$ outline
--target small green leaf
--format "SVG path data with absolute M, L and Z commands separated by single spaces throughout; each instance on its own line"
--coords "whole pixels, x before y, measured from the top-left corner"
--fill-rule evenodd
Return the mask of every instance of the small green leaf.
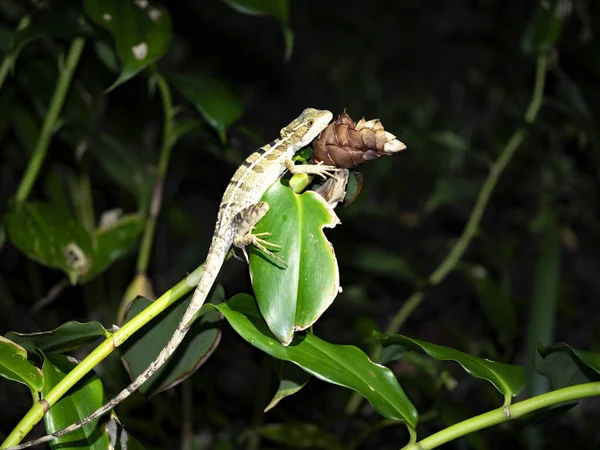
M 567 344 L 563 343 L 547 346 L 539 344 L 537 348 L 538 352 L 536 360 L 536 370 L 541 374 L 549 379 L 553 389 L 558 389 L 579 384 L 596 381 L 600 381 L 600 353 L 575 349 Z
M 1 377 L 24 384 L 29 387 L 32 392 L 36 393 L 41 391 L 44 384 L 44 379 L 40 370 L 27 360 L 27 351 L 22 347 L 16 343 L 4 337 L 0 336 L 0 377 Z
M 66 353 L 74 350 L 91 343 L 99 338 L 108 337 L 110 333 L 98 322 L 94 321 L 85 323 L 81 323 L 76 321 L 71 321 L 63 324 L 54 330 L 34 333 L 27 333 L 9 332 L 5 336 L 26 348 L 32 349 L 38 348 L 47 354 L 54 353 Z
M 87 14 L 97 25 L 106 29 L 110 32 L 115 42 L 116 50 L 121 63 L 121 72 L 118 78 L 109 89 L 113 89 L 133 77 L 142 70 L 166 54 L 170 46 L 172 36 L 171 19 L 167 9 L 163 6 L 147 0 L 139 1 L 105 0 L 84 0 L 83 4 Z
M 415 408 L 405 394 L 391 370 L 372 362 L 363 351 L 353 346 L 331 344 L 311 334 L 296 335 L 290 346 L 283 346 L 271 332 L 262 317 L 253 298 L 245 294 L 238 294 L 227 302 L 217 305 L 206 305 L 202 308 L 217 308 L 225 317 L 237 333 L 248 342 L 273 357 L 293 363 L 321 380 L 355 390 L 365 397 L 377 412 L 387 418 L 404 420 L 413 428 L 417 425 L 418 414 Z
M 438 360 L 446 361 L 450 360 L 458 362 L 470 375 L 487 380 L 494 385 L 495 388 L 504 395 L 513 397 L 519 394 L 523 389 L 525 385 L 525 380 L 524 371 L 521 366 L 505 364 L 477 357 L 446 347 L 411 338 L 401 335 L 387 335 L 374 332 L 375 337 L 381 341 L 383 346 L 392 345 L 400 345 L 408 349 L 414 349 L 419 348 L 424 351 L 430 356 Z
M 295 365 L 282 361 L 280 363 L 279 377 L 280 381 L 277 391 L 263 412 L 266 412 L 275 407 L 281 400 L 298 392 L 307 384 L 310 378 L 310 374 Z
M 173 75 L 169 77 L 170 83 L 184 96 L 189 100 L 204 118 L 218 133 L 222 142 L 226 141 L 226 129 L 236 121 L 241 115 L 243 111 L 243 105 L 241 99 L 228 88 L 225 84 L 214 78 L 197 75 Z
M 103 386 L 101 381 L 96 375 L 88 374 L 55 404 L 44 416 L 44 421 L 47 433 L 52 433 L 68 426 L 87 416 L 103 405 L 105 399 Z M 52 441 L 50 445 L 54 449 L 66 450 L 67 449 L 80 450 L 84 445 L 86 449 L 95 450 L 106 450 L 110 444 L 108 437 L 103 431 L 102 427 L 98 427 L 99 418 L 77 430 L 64 436 Z M 52 354 L 45 357 L 42 370 L 45 378 L 43 396 L 48 394 L 77 364 L 72 358 L 57 354 Z
M 146 382 L 138 389 L 143 393 L 152 395 L 169 389 L 193 374 L 210 356 L 216 348 L 220 340 L 221 335 L 219 314 L 213 311 L 200 317 L 192 326 L 182 343 L 178 348 L 172 358 L 162 367 Z M 191 299 L 190 295 L 186 300 L 182 301 L 159 316 L 152 327 L 137 333 L 119 348 L 127 365 L 130 375 L 135 378 L 146 369 L 164 347 L 177 327 Z M 131 303 L 125 317 L 125 323 L 132 319 L 149 305 L 151 301 L 143 297 L 139 297 Z M 222 286 L 218 285 L 211 292 L 208 301 L 213 302 L 221 302 L 224 297 L 224 291 Z
M 333 450 L 346 448 L 342 442 L 335 436 L 329 433 L 312 423 L 304 422 L 286 422 L 278 424 L 269 424 L 259 427 L 258 432 L 265 438 L 290 448 L 305 449 L 320 449 Z
M 562 22 L 559 16 L 558 11 L 560 1 L 557 0 L 541 1 L 539 6 L 530 25 L 523 38 L 522 47 L 525 52 L 531 54 L 542 54 L 551 52 L 558 42 L 562 33 Z
M 39 202 L 30 202 L 19 205 L 13 204 L 6 215 L 5 220 L 8 235 L 12 243 L 30 258 L 46 266 L 63 270 L 68 276 L 72 284 L 76 283 L 80 277 L 86 274 L 90 268 L 93 254 L 91 237 L 83 227 L 70 215 L 68 211 L 56 205 Z
M 96 250 L 93 256 L 92 266 L 89 272 L 82 278 L 81 283 L 87 282 L 103 272 L 113 264 L 114 262 L 132 249 L 138 241 L 143 229 L 145 221 L 141 214 L 130 214 L 121 217 L 109 225 L 95 230 Z
M 332 303 L 339 291 L 339 275 L 337 263 L 332 247 L 323 233 L 323 227 L 334 227 L 340 221 L 321 196 L 311 191 L 299 195 L 283 184 L 277 181 L 261 198 L 270 205 L 269 213 L 256 225 L 255 234 L 270 232 L 269 242 L 281 246 L 281 251 L 277 251 L 277 255 L 285 261 L 287 268 L 282 268 L 282 263 L 263 253 L 252 245 L 250 251 L 250 271 L 253 288 L 262 314 L 271 330 L 285 346 L 291 342 L 295 330 L 303 330 L 311 326 L 325 311 Z

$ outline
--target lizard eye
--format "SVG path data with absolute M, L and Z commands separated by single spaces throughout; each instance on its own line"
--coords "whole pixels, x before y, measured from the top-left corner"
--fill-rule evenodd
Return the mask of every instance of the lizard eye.
M 312 120 L 308 122 L 308 126 L 312 126 L 314 122 L 314 120 L 313 122 Z

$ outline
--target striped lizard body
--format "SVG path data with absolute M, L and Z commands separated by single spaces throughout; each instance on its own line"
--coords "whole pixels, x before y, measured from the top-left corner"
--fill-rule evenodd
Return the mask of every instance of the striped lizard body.
M 297 151 L 311 142 L 328 124 L 332 118 L 332 112 L 308 108 L 303 111 L 301 115 L 281 130 L 281 137 L 262 147 L 248 157 L 235 172 L 224 193 L 219 209 L 214 234 L 200 279 L 187 309 L 175 332 L 156 358 L 132 383 L 106 404 L 85 418 L 61 430 L 38 439 L 8 448 L 7 450 L 18 450 L 43 443 L 71 432 L 96 419 L 108 412 L 134 392 L 158 370 L 172 355 L 184 338 L 207 296 L 232 245 L 242 249 L 246 256 L 245 247 L 253 245 L 280 261 L 266 247 L 279 248 L 279 246 L 263 239 L 268 233 L 252 234 L 252 230 L 256 224 L 268 211 L 268 203 L 259 201 L 268 188 L 287 170 L 293 173 L 305 173 L 323 177 L 330 176 L 338 169 L 332 166 L 316 165 L 295 166 L 291 159 Z

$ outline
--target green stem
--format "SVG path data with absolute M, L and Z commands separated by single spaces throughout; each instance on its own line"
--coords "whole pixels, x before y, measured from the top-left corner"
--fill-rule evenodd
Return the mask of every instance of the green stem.
M 158 72 L 154 74 L 157 81 L 163 104 L 163 116 L 164 114 L 162 145 L 158 166 L 158 171 L 149 208 L 149 215 L 147 219 L 137 262 L 137 273 L 146 273 L 150 258 L 156 225 L 162 202 L 164 182 L 172 148 L 176 141 L 173 137 L 173 129 L 175 113 L 173 107 L 171 94 L 167 83 L 163 76 Z
M 1 65 L 0 66 L 0 90 L 2 86 L 8 75 L 8 74 L 13 66 L 13 55 L 9 53 L 4 58 Z
M 537 410 L 561 403 L 594 396 L 600 396 L 600 382 L 594 382 L 564 388 L 534 397 L 514 404 L 508 408 L 502 407 L 469 419 L 451 426 L 420 441 L 407 446 L 402 450 L 430 450 L 458 438 L 479 430 L 516 419 Z
M 16 192 L 15 199 L 18 203 L 24 202 L 27 198 L 37 178 L 45 158 L 51 138 L 55 131 L 57 122 L 60 114 L 69 88 L 85 44 L 85 38 L 80 37 L 74 39 L 69 49 L 64 69 L 60 73 L 48 110 L 35 146 L 34 151 Z
M 431 274 L 428 278 L 428 286 L 434 286 L 440 284 L 445 278 L 457 265 L 479 228 L 480 222 L 489 200 L 499 178 L 525 137 L 525 131 L 524 127 L 519 127 L 513 134 L 501 152 L 499 157 L 493 165 L 487 177 L 482 186 L 470 216 L 461 235 L 443 261 Z M 543 55 L 537 58 L 535 83 L 529 105 L 524 115 L 524 120 L 528 125 L 534 122 L 542 103 L 548 63 L 547 56 Z M 386 329 L 386 333 L 391 334 L 397 333 L 408 318 L 424 300 L 424 291 L 418 291 L 413 293 L 390 320 Z M 362 401 L 362 397 L 358 392 L 353 392 L 346 406 L 345 412 L 350 415 L 356 412 Z
M 50 408 L 72 387 L 113 351 L 138 330 L 176 301 L 191 291 L 197 285 L 204 266 L 203 264 L 174 286 L 130 321 L 110 336 L 101 344 L 97 347 L 46 395 L 44 399 Z M 1 445 L 0 449 L 17 445 L 44 416 L 44 406 L 39 402 L 34 404 Z M 231 258 L 231 251 L 226 258 Z

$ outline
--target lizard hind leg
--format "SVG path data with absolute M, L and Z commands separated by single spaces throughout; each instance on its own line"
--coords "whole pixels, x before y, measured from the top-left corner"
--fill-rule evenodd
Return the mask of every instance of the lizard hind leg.
M 270 232 L 253 233 L 255 225 L 266 215 L 269 210 L 269 206 L 267 202 L 259 202 L 246 208 L 240 212 L 236 218 L 237 222 L 237 230 L 233 241 L 234 246 L 241 249 L 248 263 L 248 256 L 246 248 L 250 245 L 253 245 L 264 253 L 273 258 L 282 264 L 284 268 L 287 268 L 287 263 L 268 249 L 268 247 L 275 249 L 281 249 L 281 246 L 266 240 L 271 234 Z

